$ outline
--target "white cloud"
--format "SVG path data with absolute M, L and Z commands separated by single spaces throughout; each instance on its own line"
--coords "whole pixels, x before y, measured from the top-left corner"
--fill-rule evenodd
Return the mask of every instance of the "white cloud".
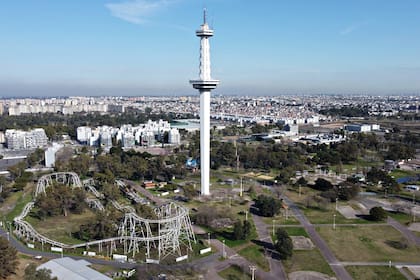
M 340 31 L 340 35 L 346 35 L 351 33 L 359 29 L 368 24 L 368 21 L 360 21 L 362 22 L 357 22 L 347 27 Z
M 109 3 L 104 5 L 110 10 L 112 15 L 123 20 L 136 24 L 143 24 L 147 22 L 149 17 L 156 13 L 158 11 L 174 2 L 174 0 L 134 0 L 118 3 Z

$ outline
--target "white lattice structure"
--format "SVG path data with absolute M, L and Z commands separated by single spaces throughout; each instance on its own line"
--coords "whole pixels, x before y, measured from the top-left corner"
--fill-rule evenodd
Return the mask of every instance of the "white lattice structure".
M 154 211 L 157 217 L 156 219 L 148 219 L 142 218 L 134 213 L 126 213 L 124 220 L 120 227 L 119 232 L 122 239 L 130 244 L 124 246 L 125 255 L 130 252 L 134 254 L 138 252 L 141 245 L 145 246 L 147 257 L 150 258 L 150 252 L 152 247 L 158 249 L 158 259 L 164 258 L 170 254 L 181 256 L 181 244 L 183 244 L 190 250 L 192 250 L 192 242 L 196 242 L 189 216 L 188 209 L 174 203 L 168 203 L 155 208 Z
M 119 227 L 119 232 L 118 236 L 100 240 L 91 241 L 83 243 L 71 245 L 60 242 L 47 237 L 37 232 L 29 223 L 24 220 L 34 206 L 36 201 L 32 201 L 27 204 L 20 215 L 14 218 L 15 232 L 18 237 L 25 240 L 49 245 L 62 248 L 69 249 L 97 245 L 101 253 L 103 245 L 107 245 L 112 251 L 116 251 L 116 243 L 121 243 L 124 247 L 124 254 L 132 253 L 134 255 L 139 252 L 140 246 L 145 246 L 148 258 L 150 258 L 152 248 L 157 249 L 159 260 L 171 254 L 181 256 L 181 245 L 183 244 L 190 250 L 192 250 L 192 242 L 196 242 L 190 221 L 188 209 L 174 203 L 170 203 L 159 206 L 153 210 L 156 215 L 156 219 L 149 219 L 143 218 L 137 215 L 133 207 L 126 205 L 122 205 L 113 199 L 111 202 L 114 207 L 120 211 L 125 212 L 124 219 Z M 54 173 L 42 176 L 38 182 L 35 197 L 43 192 L 55 182 L 73 187 L 83 187 L 77 174 L 73 172 L 63 172 L 61 173 Z M 86 201 L 91 207 L 101 211 L 106 210 L 100 200 L 104 195 L 95 189 L 93 180 L 84 180 L 83 185 L 86 189 L 94 194 L 96 198 L 87 198 Z M 121 181 L 115 183 L 120 187 L 122 187 Z
M 42 193 L 45 193 L 46 188 L 50 186 L 55 182 L 61 184 L 68 185 L 68 186 L 81 188 L 82 184 L 79 177 L 76 173 L 72 172 L 56 172 L 58 173 L 53 173 L 42 176 L 38 181 L 36 190 L 35 195 L 35 197 Z

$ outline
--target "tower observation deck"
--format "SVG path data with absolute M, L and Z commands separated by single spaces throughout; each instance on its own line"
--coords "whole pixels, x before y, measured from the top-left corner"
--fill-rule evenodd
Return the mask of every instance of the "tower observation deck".
M 210 193 L 209 187 L 210 183 L 210 104 L 211 90 L 215 89 L 219 83 L 219 80 L 215 80 L 211 78 L 210 47 L 209 38 L 213 36 L 214 32 L 207 23 L 206 16 L 206 10 L 204 10 L 204 18 L 203 23 L 200 27 L 200 29 L 196 31 L 196 36 L 200 37 L 200 56 L 199 79 L 190 81 L 194 88 L 199 90 L 200 96 L 200 158 L 201 180 L 201 195 L 209 195 Z

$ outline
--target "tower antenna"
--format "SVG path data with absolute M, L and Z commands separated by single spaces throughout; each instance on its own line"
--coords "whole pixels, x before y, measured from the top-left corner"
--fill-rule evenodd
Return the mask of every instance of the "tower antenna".
M 203 15 L 204 20 L 204 24 L 208 23 L 207 22 L 207 13 L 206 8 L 204 8 Z

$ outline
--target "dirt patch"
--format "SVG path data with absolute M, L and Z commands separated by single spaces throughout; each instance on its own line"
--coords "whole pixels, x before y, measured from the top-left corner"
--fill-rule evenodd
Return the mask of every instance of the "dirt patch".
M 337 280 L 335 279 L 337 278 L 328 276 L 328 275 L 317 272 L 311 271 L 295 271 L 297 272 L 290 273 L 289 276 L 289 280 Z
M 303 236 L 291 236 L 291 237 L 293 244 L 293 249 L 296 250 L 310 250 L 314 248 L 315 247 L 314 245 L 310 239 Z
M 350 206 L 339 206 L 338 209 L 339 213 L 345 217 L 347 219 L 358 219 L 356 211 Z
M 409 227 L 407 228 L 412 231 L 420 232 L 420 223 L 411 223 Z

